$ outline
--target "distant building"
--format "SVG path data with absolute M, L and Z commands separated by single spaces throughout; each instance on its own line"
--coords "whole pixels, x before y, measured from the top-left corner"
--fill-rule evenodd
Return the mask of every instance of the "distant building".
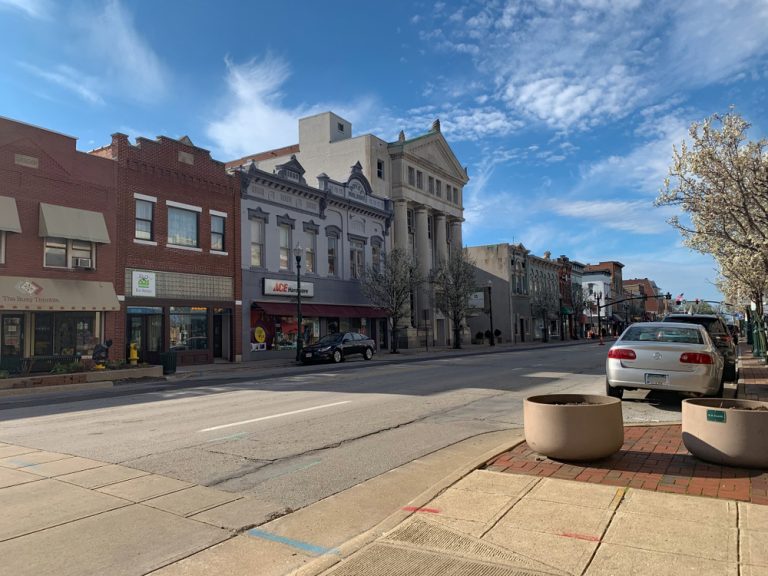
M 435 121 L 428 132 L 409 139 L 402 132 L 396 141 L 388 142 L 372 134 L 353 136 L 351 123 L 331 111 L 299 119 L 299 144 L 250 155 L 228 163 L 228 168 L 247 167 L 252 164 L 265 172 L 273 172 L 294 157 L 306 171 L 306 181 L 312 186 L 315 180 L 326 177 L 338 182 L 346 182 L 351 167 L 359 163 L 362 174 L 369 182 L 373 197 L 391 199 L 394 213 L 393 230 L 385 249 L 400 247 L 415 255 L 425 276 L 447 258 L 452 250 L 462 249 L 463 188 L 468 181 L 466 169 L 460 164 L 440 130 L 439 121 Z M 434 344 L 448 345 L 452 336 L 450 320 L 434 307 L 434 294 L 430 287 L 412 296 L 410 319 L 400 332 L 403 347 L 424 345 L 424 334 L 430 334 Z M 346 230 L 343 230 L 341 252 L 346 252 Z
M 664 297 L 661 291 L 655 282 L 647 278 L 635 279 L 624 280 L 623 284 L 625 292 L 633 296 L 644 296 L 645 300 L 632 301 L 631 308 L 634 321 L 652 321 L 658 319 L 663 312 L 663 306 L 662 301 Z

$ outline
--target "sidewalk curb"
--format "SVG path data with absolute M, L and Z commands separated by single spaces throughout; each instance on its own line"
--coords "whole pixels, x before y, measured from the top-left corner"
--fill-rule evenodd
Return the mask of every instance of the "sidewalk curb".
M 413 515 L 415 511 L 407 511 L 400 509 L 391 514 L 372 528 L 334 548 L 338 554 L 326 554 L 292 572 L 291 576 L 318 576 L 351 556 L 386 533 L 392 530 Z M 518 438 L 506 441 L 465 463 L 411 500 L 405 507 L 421 508 L 445 490 L 475 470 L 495 456 L 511 449 L 525 441 L 524 433 L 521 427 Z

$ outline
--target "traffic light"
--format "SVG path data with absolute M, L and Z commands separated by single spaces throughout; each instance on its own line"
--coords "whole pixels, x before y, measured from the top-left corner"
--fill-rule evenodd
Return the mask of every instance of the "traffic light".
M 697 305 L 701 302 L 700 301 L 697 297 L 697 299 L 695 299 L 696 306 Z

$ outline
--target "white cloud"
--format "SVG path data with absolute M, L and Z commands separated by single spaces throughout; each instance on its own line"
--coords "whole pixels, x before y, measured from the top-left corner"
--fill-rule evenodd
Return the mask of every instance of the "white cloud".
M 48 19 L 52 8 L 47 0 L 0 0 L 0 9 L 5 8 L 24 12 L 27 16 L 38 19 Z
M 64 65 L 59 65 L 53 70 L 44 70 L 30 64 L 23 62 L 19 62 L 20 66 L 35 75 L 47 81 L 57 85 L 76 94 L 80 97 L 89 102 L 95 104 L 104 104 L 103 99 L 94 86 L 97 82 L 74 69 Z
M 644 3 L 639 0 L 550 0 L 544 1 L 502 0 L 464 8 L 445 18 L 440 17 L 433 29 L 444 28 L 438 41 L 429 43 L 437 49 L 473 55 L 477 70 L 494 86 L 494 100 L 507 106 L 515 116 L 527 116 L 558 130 L 586 129 L 624 118 L 635 110 L 664 100 L 682 90 L 733 80 L 768 54 L 768 4 L 763 0 L 695 0 L 679 3 Z
M 670 227 L 666 224 L 662 215 L 666 210 L 653 207 L 651 201 L 602 201 L 580 200 L 572 201 L 560 199 L 551 203 L 551 210 L 560 215 L 583 220 L 595 221 L 605 228 L 644 235 L 653 235 L 668 231 Z M 648 214 L 652 211 L 657 211 L 659 214 Z
M 330 110 L 355 124 L 375 116 L 373 110 L 378 108 L 372 99 L 363 98 L 353 103 L 317 103 L 310 106 L 302 105 L 291 107 L 284 104 L 281 88 L 290 76 L 290 68 L 287 62 L 269 54 L 261 60 L 253 59 L 240 65 L 226 59 L 227 74 L 226 79 L 227 91 L 219 117 L 208 122 L 206 133 L 213 141 L 218 155 L 230 159 L 298 143 L 298 119 L 309 115 Z
M 167 91 L 168 73 L 151 47 L 136 29 L 132 17 L 117 0 L 106 1 L 102 13 L 92 14 L 75 13 L 75 17 L 85 32 L 83 40 L 90 55 L 104 72 L 103 77 L 105 91 L 114 89 L 125 95 L 147 102 L 162 98 Z

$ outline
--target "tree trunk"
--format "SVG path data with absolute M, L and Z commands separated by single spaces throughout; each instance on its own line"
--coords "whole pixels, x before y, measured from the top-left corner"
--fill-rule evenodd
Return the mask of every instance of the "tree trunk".
M 390 354 L 394 354 L 398 353 L 398 329 L 394 323 L 391 332 L 391 339 Z
M 451 346 L 455 349 L 461 349 L 461 328 L 459 327 L 454 327 L 453 330 L 454 337 L 453 340 L 453 346 Z

